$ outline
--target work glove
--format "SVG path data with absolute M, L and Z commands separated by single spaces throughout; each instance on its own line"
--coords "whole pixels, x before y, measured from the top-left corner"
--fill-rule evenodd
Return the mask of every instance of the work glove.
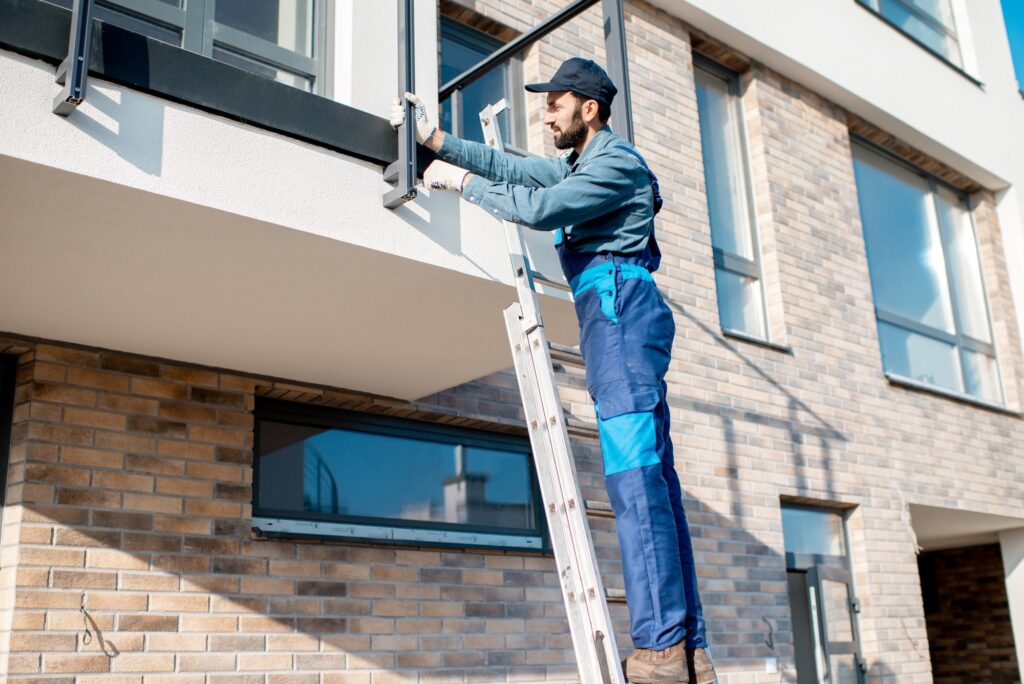
M 426 169 L 423 176 L 425 186 L 432 189 L 451 190 L 461 192 L 466 178 L 471 173 L 467 170 L 438 159 L 432 162 Z
M 417 141 L 422 144 L 433 135 L 437 128 L 429 120 L 424 105 L 418 96 L 407 91 L 404 96 L 414 107 L 414 112 L 417 136 Z M 396 129 L 404 123 L 406 114 L 406 108 L 404 102 L 399 98 L 394 98 L 392 105 L 390 119 L 391 126 Z

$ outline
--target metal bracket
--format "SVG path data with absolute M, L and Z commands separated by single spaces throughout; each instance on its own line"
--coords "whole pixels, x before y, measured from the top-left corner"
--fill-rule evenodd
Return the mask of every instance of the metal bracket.
M 71 23 L 67 56 L 57 68 L 55 82 L 65 87 L 53 100 L 53 113 L 66 117 L 85 99 L 92 33 L 92 0 L 73 0 Z
M 383 195 L 383 203 L 386 208 L 394 209 L 417 196 L 417 162 L 415 114 L 412 104 L 405 101 L 405 120 L 398 130 L 398 160 L 384 171 L 385 181 L 397 183 L 396 187 Z M 398 79 L 399 97 L 404 100 L 404 92 L 415 92 L 415 64 L 414 19 L 413 0 L 398 0 Z

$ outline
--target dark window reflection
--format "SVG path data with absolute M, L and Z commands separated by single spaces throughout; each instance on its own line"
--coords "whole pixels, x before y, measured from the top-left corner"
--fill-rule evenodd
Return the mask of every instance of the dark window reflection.
M 483 137 L 478 114 L 487 104 L 492 104 L 509 95 L 506 91 L 506 65 L 500 65 L 459 92 L 459 112 L 453 112 L 453 97 L 441 102 L 441 128 L 462 138 L 482 142 Z M 446 83 L 474 65 L 502 46 L 501 42 L 484 34 L 446 19 L 441 20 L 441 83 Z M 512 142 L 507 109 L 497 117 L 505 141 Z
M 259 508 L 268 510 L 478 526 L 533 530 L 537 528 L 533 506 L 531 468 L 527 453 L 340 428 L 321 428 L 264 420 L 260 422 Z

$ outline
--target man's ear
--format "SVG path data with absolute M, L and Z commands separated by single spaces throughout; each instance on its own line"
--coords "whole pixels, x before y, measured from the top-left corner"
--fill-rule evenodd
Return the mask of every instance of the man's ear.
M 583 108 L 583 115 L 584 119 L 587 124 L 591 123 L 598 115 L 599 106 L 596 100 L 592 99 L 585 101 Z

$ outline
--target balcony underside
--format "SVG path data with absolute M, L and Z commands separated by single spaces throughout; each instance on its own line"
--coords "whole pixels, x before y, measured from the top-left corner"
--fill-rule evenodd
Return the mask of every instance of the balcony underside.
M 502 283 L 359 246 L 10 157 L 0 155 L 0 331 L 105 348 L 408 399 L 413 399 L 512 366 L 501 310 L 515 299 L 514 289 Z M 544 296 L 546 322 L 553 342 L 576 344 L 575 320 L 570 302 Z

